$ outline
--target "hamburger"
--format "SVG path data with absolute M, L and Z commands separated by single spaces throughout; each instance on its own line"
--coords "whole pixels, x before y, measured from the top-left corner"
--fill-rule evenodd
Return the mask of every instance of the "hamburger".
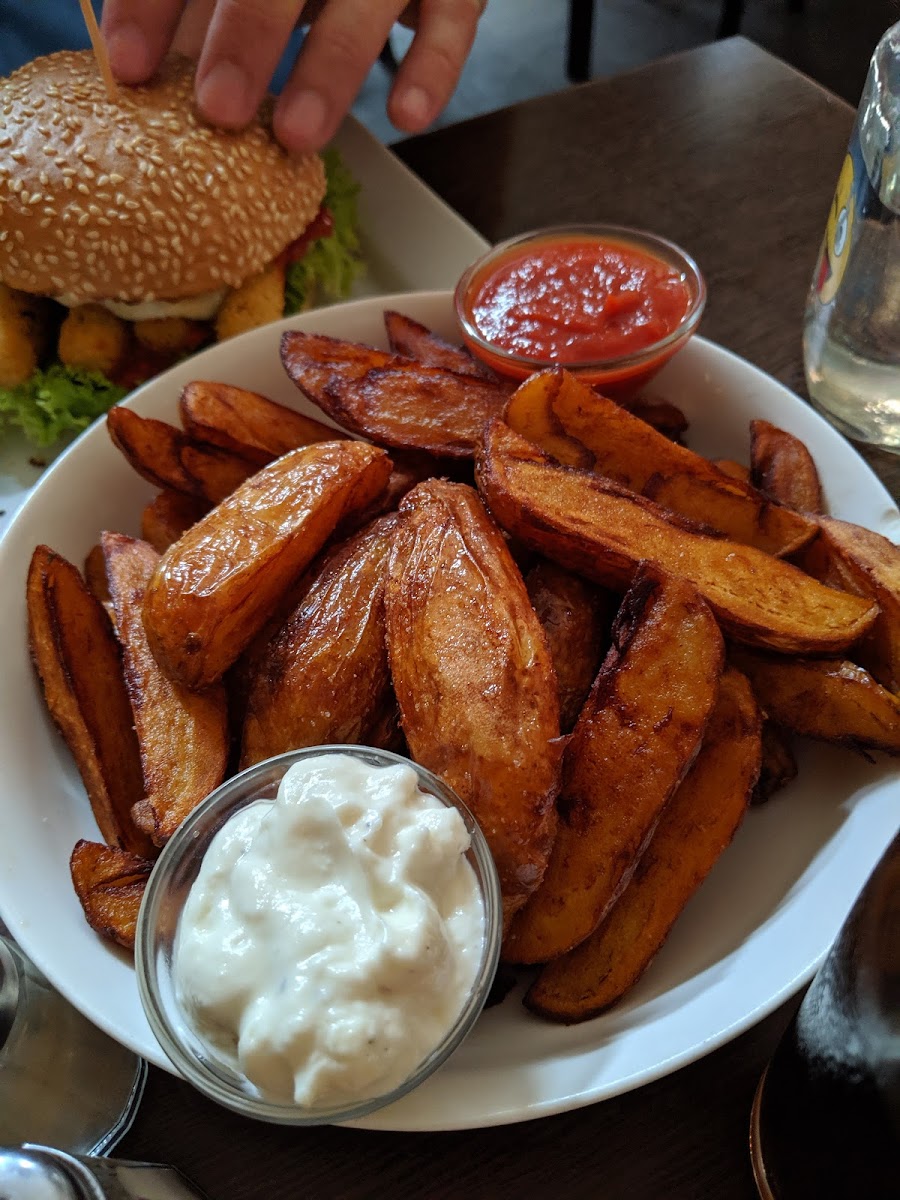
M 0 418 L 46 446 L 68 431 L 81 429 L 130 389 L 211 340 L 225 338 L 319 302 L 345 297 L 359 267 L 355 183 L 334 151 L 292 157 L 274 140 L 268 101 L 249 128 L 236 132 L 212 128 L 197 115 L 193 103 L 193 62 L 173 55 L 147 85 L 120 88 L 117 100 L 109 100 L 92 53 L 63 51 L 35 60 L 0 81 Z

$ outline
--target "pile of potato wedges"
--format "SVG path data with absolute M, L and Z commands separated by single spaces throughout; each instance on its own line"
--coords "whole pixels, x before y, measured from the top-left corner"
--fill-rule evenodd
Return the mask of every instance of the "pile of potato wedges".
M 46 703 L 78 766 L 96 819 L 100 840 L 78 842 L 70 863 L 75 888 L 92 928 L 124 946 L 133 946 L 138 907 L 155 855 L 194 806 L 231 773 L 289 749 L 329 743 L 367 744 L 401 752 L 436 773 L 464 799 L 485 831 L 500 876 L 504 908 L 504 960 L 532 967 L 525 1003 L 533 1012 L 562 1023 L 589 1019 L 620 999 L 639 978 L 753 804 L 766 800 L 795 776 L 794 738 L 821 739 L 863 754 L 900 754 L 900 550 L 886 538 L 825 515 L 816 467 L 804 444 L 762 420 L 749 430 L 749 465 L 708 461 L 681 444 L 687 421 L 672 405 L 639 401 L 621 407 L 562 369 L 539 372 L 514 390 L 461 350 L 399 312 L 385 313 L 389 352 L 301 331 L 283 334 L 280 354 L 289 377 L 332 426 L 225 383 L 191 382 L 180 397 L 180 428 L 116 407 L 107 416 L 110 436 L 138 473 L 160 489 L 143 513 L 140 538 L 105 529 L 82 569 L 39 545 L 26 580 L 30 647 Z

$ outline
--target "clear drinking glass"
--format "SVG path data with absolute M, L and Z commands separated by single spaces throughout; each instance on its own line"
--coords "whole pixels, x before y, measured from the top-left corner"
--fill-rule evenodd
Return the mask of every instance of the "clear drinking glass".
M 808 391 L 815 406 L 848 437 L 900 454 L 900 21 L 886 32 L 873 55 L 848 150 L 840 173 L 806 307 L 803 346 Z
M 117 1142 L 129 1126 L 143 1090 L 146 1068 L 144 1061 L 95 1027 L 60 995 L 9 937 L 0 936 L 0 1145 L 15 1146 L 25 1142 L 40 1143 L 78 1154 L 103 1154 Z

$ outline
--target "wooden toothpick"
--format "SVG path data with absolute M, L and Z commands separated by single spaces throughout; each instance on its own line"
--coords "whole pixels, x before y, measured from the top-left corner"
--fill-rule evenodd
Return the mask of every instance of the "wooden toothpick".
M 109 101 L 116 102 L 119 98 L 118 88 L 112 73 L 105 41 L 99 28 L 90 0 L 79 0 L 82 13 L 89 35 L 93 50 Z

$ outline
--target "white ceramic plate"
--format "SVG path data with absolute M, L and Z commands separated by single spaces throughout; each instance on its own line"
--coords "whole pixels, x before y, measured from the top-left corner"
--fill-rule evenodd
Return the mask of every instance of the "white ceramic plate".
M 352 115 L 345 120 L 333 141 L 361 188 L 359 203 L 360 233 L 365 266 L 353 289 L 353 297 L 453 287 L 466 267 L 483 253 L 489 243 L 430 189 Z M 16 433 L 5 435 L 0 446 L 0 534 L 42 474 L 41 453 Z
M 665 947 L 625 1002 L 605 1016 L 570 1029 L 546 1024 L 526 1013 L 517 994 L 484 1014 L 473 1036 L 443 1069 L 412 1096 L 360 1123 L 373 1129 L 450 1129 L 517 1121 L 576 1107 L 637 1087 L 711 1051 L 771 1011 L 811 975 L 897 825 L 896 768 L 826 747 L 805 746 L 797 783 L 748 817 L 734 842 L 683 914 Z M 24 580 L 32 549 L 42 541 L 79 563 L 104 527 L 136 533 L 141 508 L 152 493 L 112 447 L 102 423 L 87 431 L 46 473 L 0 543 L 0 651 L 5 681 L 0 712 L 0 911 L 14 935 L 62 993 L 104 1030 L 163 1068 L 168 1065 L 145 1023 L 129 958 L 101 942 L 86 925 L 68 879 L 67 858 L 78 837 L 97 837 L 87 799 L 67 752 L 45 714 L 25 648 Z M 691 420 L 691 443 L 705 453 L 746 460 L 749 419 L 764 417 L 801 436 L 815 453 L 833 513 L 897 538 L 900 516 L 881 485 L 851 447 L 807 406 L 761 371 L 697 337 L 660 377 L 654 391 L 682 406 Z M 448 292 L 369 299 L 287 320 L 211 349 L 143 387 L 126 403 L 142 414 L 173 420 L 180 387 L 193 378 L 219 379 L 249 387 L 300 409 L 306 406 L 279 366 L 278 343 L 282 328 L 298 327 L 383 345 L 382 309 L 396 307 L 449 337 L 457 335 Z

